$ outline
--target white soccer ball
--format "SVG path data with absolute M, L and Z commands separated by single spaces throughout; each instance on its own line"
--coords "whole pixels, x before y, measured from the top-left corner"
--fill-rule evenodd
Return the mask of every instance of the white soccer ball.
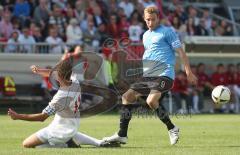
M 226 86 L 220 85 L 218 86 L 217 86 L 213 89 L 212 94 L 212 100 L 215 102 L 213 103 L 220 104 L 225 104 L 229 102 L 231 94 L 230 90 Z

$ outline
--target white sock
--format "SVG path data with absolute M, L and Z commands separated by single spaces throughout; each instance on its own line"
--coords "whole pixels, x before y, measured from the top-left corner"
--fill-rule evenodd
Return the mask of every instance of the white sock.
M 82 133 L 78 132 L 75 136 L 74 134 L 73 140 L 79 145 L 84 144 L 82 145 L 87 145 L 100 146 L 101 140 L 91 137 Z

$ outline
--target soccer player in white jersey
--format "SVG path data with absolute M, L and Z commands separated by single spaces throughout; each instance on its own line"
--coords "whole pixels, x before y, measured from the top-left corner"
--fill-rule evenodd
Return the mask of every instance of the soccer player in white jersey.
M 33 114 L 19 114 L 10 108 L 8 111 L 8 115 L 14 120 L 39 121 L 44 121 L 50 116 L 55 114 L 54 120 L 46 127 L 33 134 L 27 138 L 23 142 L 23 146 L 27 148 L 33 148 L 37 146 L 50 147 L 68 147 L 67 144 L 74 141 L 77 145 L 84 144 L 88 145 L 101 146 L 105 142 L 78 132 L 80 121 L 80 114 L 78 109 L 80 102 L 79 100 L 80 96 L 80 86 L 78 81 L 71 78 L 72 74 L 72 63 L 69 58 L 58 63 L 56 67 L 56 79 L 59 83 L 60 87 L 58 91 L 54 96 L 47 107 L 41 113 Z M 50 70 L 39 71 L 41 70 L 35 66 L 32 66 L 32 72 L 44 75 L 49 75 Z
M 118 132 L 112 136 L 103 138 L 109 142 L 115 142 L 124 144 L 127 143 L 127 136 L 128 126 L 131 119 L 131 105 L 136 101 L 139 96 L 143 95 L 147 95 L 146 101 L 150 108 L 156 111 L 156 113 L 159 118 L 167 127 L 170 139 L 170 144 L 172 145 L 176 144 L 179 138 L 179 128 L 172 123 L 166 111 L 160 102 L 166 92 L 170 90 L 172 87 L 175 76 L 174 66 L 176 62 L 175 51 L 177 51 L 184 65 L 185 72 L 190 83 L 195 84 L 197 83 L 197 78 L 192 72 L 189 63 L 189 61 L 183 49 L 180 41 L 174 30 L 170 27 L 168 27 L 159 24 L 159 10 L 155 7 L 151 6 L 144 9 L 144 19 L 148 28 L 148 30 L 144 33 L 143 38 L 143 42 L 145 50 L 143 57 L 143 76 L 140 82 L 139 81 L 132 84 L 129 90 L 123 94 L 122 99 L 122 107 L 120 121 L 120 128 Z

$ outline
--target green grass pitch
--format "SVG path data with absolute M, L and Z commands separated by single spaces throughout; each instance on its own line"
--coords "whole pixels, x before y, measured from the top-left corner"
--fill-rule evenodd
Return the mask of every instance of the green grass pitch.
M 197 154 L 200 155 L 211 154 L 220 155 L 227 154 L 229 155 L 240 154 L 240 115 L 203 115 L 181 116 L 177 117 L 172 115 L 173 122 L 177 124 L 181 129 L 181 135 L 179 143 L 174 146 L 170 146 L 168 134 L 166 129 L 158 119 L 154 117 L 147 117 L 143 118 L 134 116 L 130 124 L 129 133 L 129 143 L 118 148 L 98 148 L 90 146 L 82 146 L 82 148 L 74 149 L 24 149 L 21 145 L 24 138 L 44 127 L 50 122 L 52 118 L 43 123 L 37 122 L 12 121 L 7 115 L 0 115 L 0 155 L 29 155 L 60 155 L 64 154 L 89 155 L 104 155 L 108 154 L 115 155 L 140 155 L 144 154 L 149 155 L 149 154 L 156 155 L 165 154 L 169 155 L 174 154 L 178 155 L 180 154 L 187 155 L 185 154 L 193 155 Z M 118 128 L 119 115 L 99 115 L 93 117 L 82 119 L 81 122 L 80 131 L 89 135 L 99 138 L 112 135 Z

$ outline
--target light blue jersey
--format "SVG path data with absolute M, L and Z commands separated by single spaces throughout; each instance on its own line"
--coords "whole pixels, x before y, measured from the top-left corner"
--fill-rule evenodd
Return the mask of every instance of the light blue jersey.
M 183 47 L 182 46 L 180 40 L 173 28 L 161 25 L 155 29 L 151 31 L 149 30 L 144 33 L 143 38 L 143 42 L 145 50 L 143 57 L 143 68 L 144 74 L 142 74 L 146 77 L 159 76 L 166 76 L 172 79 L 176 78 L 175 77 L 175 72 L 174 70 L 176 61 L 175 50 L 177 48 Z

